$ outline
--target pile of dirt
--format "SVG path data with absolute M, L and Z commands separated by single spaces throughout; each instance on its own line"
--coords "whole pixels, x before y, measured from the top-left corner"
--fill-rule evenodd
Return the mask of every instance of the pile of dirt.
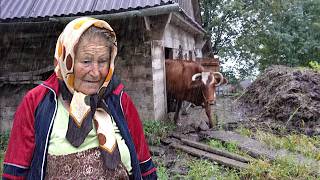
M 244 108 L 245 115 L 259 122 L 270 122 L 275 123 L 288 130 L 292 131 L 292 130 L 301 132 L 310 135 L 320 135 L 320 74 L 307 68 L 291 68 L 283 66 L 273 66 L 265 70 L 265 72 L 258 77 L 238 100 L 240 108 Z

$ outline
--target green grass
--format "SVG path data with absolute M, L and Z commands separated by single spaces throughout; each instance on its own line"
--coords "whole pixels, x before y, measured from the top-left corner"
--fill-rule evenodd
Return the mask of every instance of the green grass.
M 196 180 L 209 179 L 213 178 L 219 180 L 240 180 L 245 179 L 260 180 L 264 180 L 266 179 L 271 180 L 275 180 L 279 179 L 284 180 L 320 180 L 320 177 L 316 175 L 310 166 L 306 165 L 296 164 L 290 156 L 286 158 L 279 158 L 272 162 L 268 162 L 267 160 L 256 160 L 251 163 L 247 169 L 238 170 L 227 168 L 223 166 L 220 166 L 207 160 L 194 159 L 187 163 L 189 170 L 186 176 L 180 176 L 175 179 L 189 179 Z
M 235 131 L 240 134 L 240 135 L 245 136 L 250 138 L 254 136 L 254 132 L 251 130 L 242 126 L 241 126 L 239 127 L 235 130 Z
M 189 170 L 187 175 L 186 175 L 185 179 L 199 180 L 206 179 L 211 179 L 213 178 L 219 180 L 240 180 L 239 172 L 238 171 L 223 167 L 215 164 L 207 160 L 203 160 L 195 159 L 188 163 Z
M 309 137 L 305 135 L 301 134 L 290 134 L 283 137 L 281 137 L 265 132 L 258 130 L 256 133 L 255 137 L 260 141 L 264 142 L 265 143 L 271 147 L 273 147 L 277 149 L 286 149 L 289 151 L 303 154 L 307 157 L 315 159 L 319 161 L 320 161 L 320 138 L 318 137 Z
M 9 137 L 10 136 L 10 132 L 8 131 L 4 132 L 5 133 L 1 132 L 0 133 L 0 150 L 5 150 L 7 146 Z
M 157 175 L 159 180 L 168 180 L 169 178 L 168 170 L 167 169 L 164 165 L 161 164 L 157 166 Z
M 3 150 L 0 149 L 0 177 L 2 177 L 3 168 L 3 164 L 4 154 Z
M 320 180 L 320 175 L 315 173 L 316 170 L 308 165 L 304 164 L 298 164 L 292 159 L 294 158 L 289 156 L 284 158 L 279 158 L 272 162 L 270 162 L 267 160 L 256 160 L 252 161 L 248 168 L 240 171 L 236 171 L 219 166 L 220 170 L 215 172 L 215 178 L 223 180 L 236 179 L 251 179 L 255 180 L 266 179 L 282 179 L 287 180 L 291 179 L 298 180 L 310 180 L 316 179 Z M 305 135 L 299 134 L 292 134 L 281 137 L 259 130 L 253 131 L 240 126 L 236 131 L 241 134 L 248 137 L 253 137 L 269 145 L 270 147 L 287 149 L 288 151 L 300 153 L 306 156 L 314 159 L 319 161 L 320 154 L 319 150 L 317 153 L 316 149 L 320 147 L 320 137 L 309 137 Z M 213 147 L 218 148 L 242 155 L 248 155 L 237 148 L 235 143 L 223 143 L 217 140 L 210 140 L 207 144 Z
M 218 140 L 213 139 L 206 143 L 210 146 L 214 148 L 216 148 L 224 150 L 237 154 L 248 157 L 250 156 L 245 152 L 240 150 L 235 142 L 228 142 L 224 143 Z
M 6 149 L 8 143 L 9 135 L 9 131 L 8 131 L 4 133 L 0 133 L 0 177 L 2 177 L 3 167 L 4 153 Z
M 270 147 L 272 147 L 276 149 L 285 149 L 291 152 L 294 152 L 302 154 L 310 158 L 320 161 L 320 137 L 318 136 L 310 137 L 303 134 L 294 134 L 294 133 L 283 136 L 278 136 L 271 133 L 262 131 L 257 129 L 255 133 L 251 130 L 243 127 L 240 127 L 235 130 L 240 134 L 251 138 L 253 137 L 260 141 L 265 143 L 266 144 Z
M 159 145 L 160 143 L 160 139 L 164 138 L 167 135 L 172 131 L 174 130 L 176 126 L 172 123 L 160 121 L 150 120 L 146 120 L 144 121 L 143 122 L 144 132 L 148 140 L 148 143 L 151 145 Z
M 248 168 L 241 171 L 241 177 L 245 179 L 274 179 L 293 180 L 291 179 L 298 180 L 309 180 L 320 179 L 320 177 L 314 174 L 313 170 L 311 170 L 312 168 L 306 165 L 297 164 L 291 157 L 287 157 L 285 158 L 281 158 L 277 159 L 271 163 L 265 160 L 258 160 L 254 161 L 250 164 Z

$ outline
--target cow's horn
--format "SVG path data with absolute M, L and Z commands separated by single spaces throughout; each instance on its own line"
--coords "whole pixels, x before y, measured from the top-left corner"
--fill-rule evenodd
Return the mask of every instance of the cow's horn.
M 214 86 L 218 86 L 223 82 L 223 78 L 224 79 L 222 74 L 218 72 L 213 72 L 214 76 L 216 73 L 219 77 L 220 75 L 220 81 Z M 215 77 L 215 79 L 216 79 L 216 78 Z
M 198 74 L 194 74 L 192 77 L 192 81 L 193 81 L 197 80 L 195 79 L 202 75 L 201 73 L 196 73 Z

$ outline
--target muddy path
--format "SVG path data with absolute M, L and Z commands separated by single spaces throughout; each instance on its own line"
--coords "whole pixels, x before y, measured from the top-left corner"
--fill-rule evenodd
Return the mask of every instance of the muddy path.
M 239 109 L 236 105 L 236 98 L 229 96 L 218 96 L 216 103 L 213 105 L 211 107 L 212 116 L 217 126 L 213 129 L 221 128 L 228 129 L 233 127 L 238 125 L 236 124 L 242 123 L 248 120 Z M 186 114 L 181 111 L 179 120 L 177 124 L 178 126 L 177 131 L 184 133 L 196 132 L 200 129 L 200 127 L 206 125 L 204 124 L 208 119 L 205 112 L 205 109 L 199 106 L 193 106 L 189 107 Z M 168 114 L 168 121 L 172 121 L 174 114 L 172 112 Z

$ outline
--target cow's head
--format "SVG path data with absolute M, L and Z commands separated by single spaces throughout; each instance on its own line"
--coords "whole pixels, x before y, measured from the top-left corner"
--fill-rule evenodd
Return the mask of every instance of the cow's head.
M 224 79 L 222 74 L 218 72 L 201 72 L 203 73 L 198 73 L 193 75 L 192 78 L 192 82 L 199 84 L 200 84 L 203 98 L 205 99 L 205 101 L 204 103 L 212 104 L 215 102 L 216 98 L 216 92 L 215 94 L 216 87 L 226 83 L 226 79 Z

